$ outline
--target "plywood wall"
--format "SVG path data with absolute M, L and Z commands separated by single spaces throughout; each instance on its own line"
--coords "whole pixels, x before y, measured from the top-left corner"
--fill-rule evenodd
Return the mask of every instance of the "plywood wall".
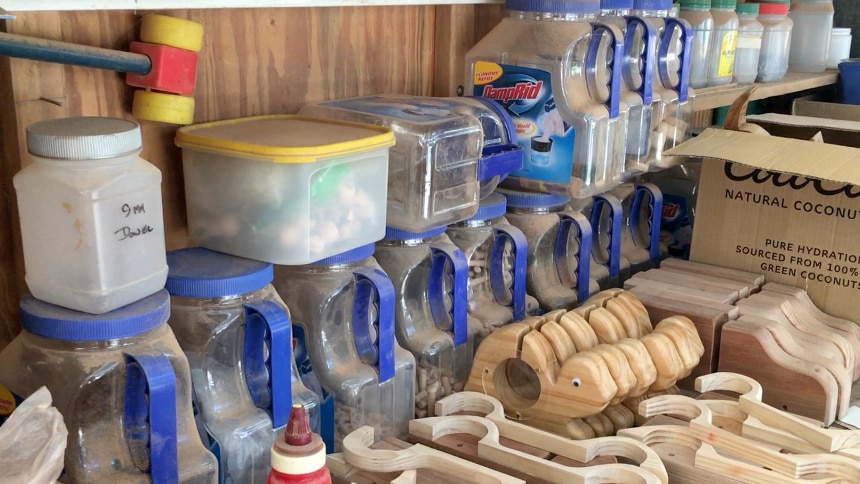
M 197 104 L 195 120 L 199 122 L 270 113 L 293 113 L 307 102 L 384 92 L 445 95 L 454 93 L 461 80 L 464 53 L 494 25 L 504 12 L 499 5 L 479 6 L 420 6 L 386 7 L 204 10 L 172 11 L 163 13 L 203 23 L 205 31 L 204 47 L 200 54 L 195 96 Z M 26 292 L 12 176 L 28 162 L 23 136 L 25 126 L 41 119 L 85 115 L 129 117 L 132 90 L 118 73 L 23 60 L 0 58 L 0 219 L 0 350 L 21 330 L 17 321 L 17 300 Z M 24 13 L 5 25 L 8 32 L 123 50 L 136 36 L 140 16 L 133 12 L 115 11 L 111 12 L 54 12 Z M 179 151 L 173 146 L 174 126 L 143 122 L 144 148 L 142 155 L 162 170 L 167 245 L 170 250 L 188 245 Z

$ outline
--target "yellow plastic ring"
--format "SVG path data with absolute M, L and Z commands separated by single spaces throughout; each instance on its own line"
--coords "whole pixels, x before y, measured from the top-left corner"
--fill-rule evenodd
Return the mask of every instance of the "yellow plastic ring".
M 187 125 L 193 123 L 195 104 L 195 98 L 142 90 L 137 90 L 134 95 L 132 113 L 136 118 L 151 121 L 181 125 Z
M 153 14 L 144 16 L 141 24 L 140 37 L 142 42 L 164 45 L 195 52 L 199 52 L 202 48 L 203 28 L 201 24 L 191 21 L 163 15 Z

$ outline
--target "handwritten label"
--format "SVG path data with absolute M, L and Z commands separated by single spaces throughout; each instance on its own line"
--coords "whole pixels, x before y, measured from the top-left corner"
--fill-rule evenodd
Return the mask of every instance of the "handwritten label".
M 136 228 L 125 226 L 114 232 L 114 234 L 120 237 L 117 241 L 121 241 L 143 235 L 155 231 L 152 227 L 148 225 L 143 225 L 142 227 Z
M 126 203 L 122 205 L 121 209 L 124 214 L 126 218 L 133 214 L 135 215 L 140 214 L 145 214 L 145 208 L 144 204 L 140 204 L 132 205 Z

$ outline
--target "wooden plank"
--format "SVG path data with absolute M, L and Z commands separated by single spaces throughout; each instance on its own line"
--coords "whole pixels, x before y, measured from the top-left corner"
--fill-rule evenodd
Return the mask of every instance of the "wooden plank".
M 437 96 L 453 96 L 465 94 L 463 84 L 466 79 L 464 71 L 465 65 L 464 59 L 467 52 L 477 41 L 474 28 L 475 22 L 475 6 L 471 5 L 452 5 L 436 7 L 436 26 L 435 41 L 433 94 Z
M 756 100 L 835 84 L 838 79 L 838 70 L 828 70 L 823 73 L 787 73 L 783 80 L 769 83 L 756 83 L 757 89 L 752 94 L 749 100 Z M 748 89 L 750 85 L 729 85 L 729 87 L 704 88 L 696 91 L 696 95 L 692 102 L 693 111 L 711 109 L 731 105 L 737 97 Z

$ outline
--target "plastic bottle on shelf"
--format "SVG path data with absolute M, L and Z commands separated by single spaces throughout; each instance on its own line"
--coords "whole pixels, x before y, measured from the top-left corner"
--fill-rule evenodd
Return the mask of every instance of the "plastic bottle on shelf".
M 376 438 L 395 437 L 404 438 L 408 433 L 408 422 L 414 415 L 415 358 L 397 343 L 394 332 L 395 293 L 392 283 L 373 257 L 374 245 L 370 244 L 307 265 L 297 266 L 276 266 L 274 286 L 290 308 L 293 324 L 301 329 L 313 372 L 325 392 L 334 398 L 334 451 L 339 453 L 343 437 L 366 424 L 374 427 Z
M 794 23 L 791 39 L 791 46 L 789 56 L 789 71 L 794 72 L 823 72 L 826 67 L 833 24 L 834 9 L 832 0 L 793 0 L 788 15 Z
M 739 19 L 735 12 L 736 0 L 712 0 L 710 12 L 714 22 L 714 35 L 712 43 L 708 71 L 708 86 L 717 86 L 731 83 L 736 62 L 736 50 L 739 26 Z
M 417 418 L 435 416 L 435 401 L 462 390 L 471 370 L 475 340 L 482 327 L 480 321 L 468 315 L 468 262 L 464 253 L 455 246 L 445 233 L 445 226 L 423 233 L 408 232 L 388 227 L 384 240 L 376 244 L 375 258 L 394 283 L 396 305 L 395 312 L 395 334 L 400 345 L 414 356 L 418 366 L 415 390 L 415 414 Z
M 648 170 L 652 124 L 654 121 L 652 109 L 660 98 L 653 93 L 654 74 L 657 58 L 657 32 L 652 26 L 639 17 L 629 15 L 634 3 L 633 0 L 601 0 L 599 21 L 615 26 L 624 33 L 624 53 L 622 66 L 621 99 L 628 107 L 628 123 L 626 141 L 625 167 L 623 176 L 624 180 Z
M 714 20 L 710 12 L 711 0 L 681 0 L 679 18 L 683 19 L 690 23 L 693 33 L 693 39 L 691 47 L 689 86 L 693 88 L 705 88 L 708 84 L 709 67 L 712 61 L 711 54 L 714 35 Z
M 136 122 L 124 119 L 95 117 L 77 117 L 41 121 L 27 127 L 27 148 L 34 161 L 14 176 L 13 181 L 17 195 L 27 285 L 31 293 L 41 300 L 72 309 L 97 314 L 108 312 L 153 294 L 163 288 L 167 273 L 161 191 L 161 171 L 138 155 L 142 148 L 140 127 Z
M 170 310 L 170 298 L 166 290 L 161 290 L 152 295 L 113 311 L 96 315 L 66 309 L 26 296 L 20 300 L 20 317 L 23 330 L 0 354 L 0 383 L 16 395 L 30 395 L 43 385 L 50 391 L 54 406 L 63 415 L 68 431 L 64 470 L 70 483 L 150 483 L 217 484 L 218 464 L 214 455 L 201 443 L 193 416 L 189 364 L 167 322 Z
M 560 195 L 523 192 L 500 188 L 498 192 L 505 196 L 507 203 L 506 219 L 523 232 L 528 243 L 528 263 L 526 271 L 526 282 L 527 292 L 536 296 L 542 310 L 571 309 L 599 290 L 598 286 L 589 277 L 592 242 L 591 226 L 588 219 L 580 213 L 571 210 L 568 205 L 570 198 Z
M 621 70 L 623 49 L 622 34 L 617 28 L 596 22 L 600 0 L 508 0 L 506 5 L 509 15 L 469 51 L 466 57 L 466 92 L 496 100 L 509 111 L 515 123 L 519 145 L 525 150 L 523 169 L 515 172 L 503 182 L 504 186 L 584 198 L 611 188 L 621 182 L 625 163 L 625 138 L 627 126 L 627 107 L 620 99 Z
M 683 158 L 664 156 L 663 152 L 688 139 L 690 134 L 691 107 L 690 98 L 695 94 L 689 88 L 693 35 L 689 22 L 683 19 L 669 18 L 670 0 L 634 0 L 634 7 L 631 13 L 640 17 L 656 30 L 657 38 L 656 48 L 657 56 L 654 72 L 652 113 L 653 119 L 648 163 L 650 171 L 661 169 L 683 162 Z M 634 49 L 641 49 L 637 44 Z
M 832 31 L 827 64 L 827 69 L 837 69 L 840 62 L 850 57 L 850 51 L 852 39 L 851 28 L 833 28 Z
M 757 20 L 760 4 L 752 3 L 737 4 L 736 10 L 739 20 L 739 29 L 733 77 L 734 81 L 739 84 L 749 84 L 754 83 L 758 73 L 758 67 L 761 50 L 764 26 Z
M 331 474 L 326 467 L 326 447 L 319 435 L 311 431 L 305 409 L 302 405 L 298 404 L 292 407 L 287 425 L 282 435 L 278 435 L 271 448 L 271 468 L 265 484 L 332 484 Z
M 302 384 L 291 350 L 293 340 L 288 309 L 271 284 L 273 273 L 272 264 L 233 256 L 201 248 L 189 248 L 169 252 L 167 256 L 169 271 L 166 288 L 171 295 L 171 311 L 169 323 L 189 361 L 198 429 L 218 458 L 222 483 L 244 483 L 263 482 L 269 470 L 269 453 L 276 430 L 286 425 L 291 405 L 297 403 L 307 410 L 313 428 L 319 430 L 319 398 Z
M 759 58 L 757 82 L 771 82 L 781 80 L 787 72 L 793 28 L 793 20 L 787 16 L 788 8 L 785 3 L 760 3 L 758 20 L 763 26 L 763 31 L 761 51 Z
M 506 200 L 501 194 L 495 193 L 482 200 L 475 217 L 448 226 L 447 233 L 452 242 L 466 255 L 469 267 L 468 300 L 469 313 L 481 322 L 483 328 L 476 341 L 476 345 L 489 333 L 510 322 L 523 319 L 526 315 L 540 309 L 537 300 L 526 294 L 526 272 L 528 245 L 523 233 L 506 220 Z

